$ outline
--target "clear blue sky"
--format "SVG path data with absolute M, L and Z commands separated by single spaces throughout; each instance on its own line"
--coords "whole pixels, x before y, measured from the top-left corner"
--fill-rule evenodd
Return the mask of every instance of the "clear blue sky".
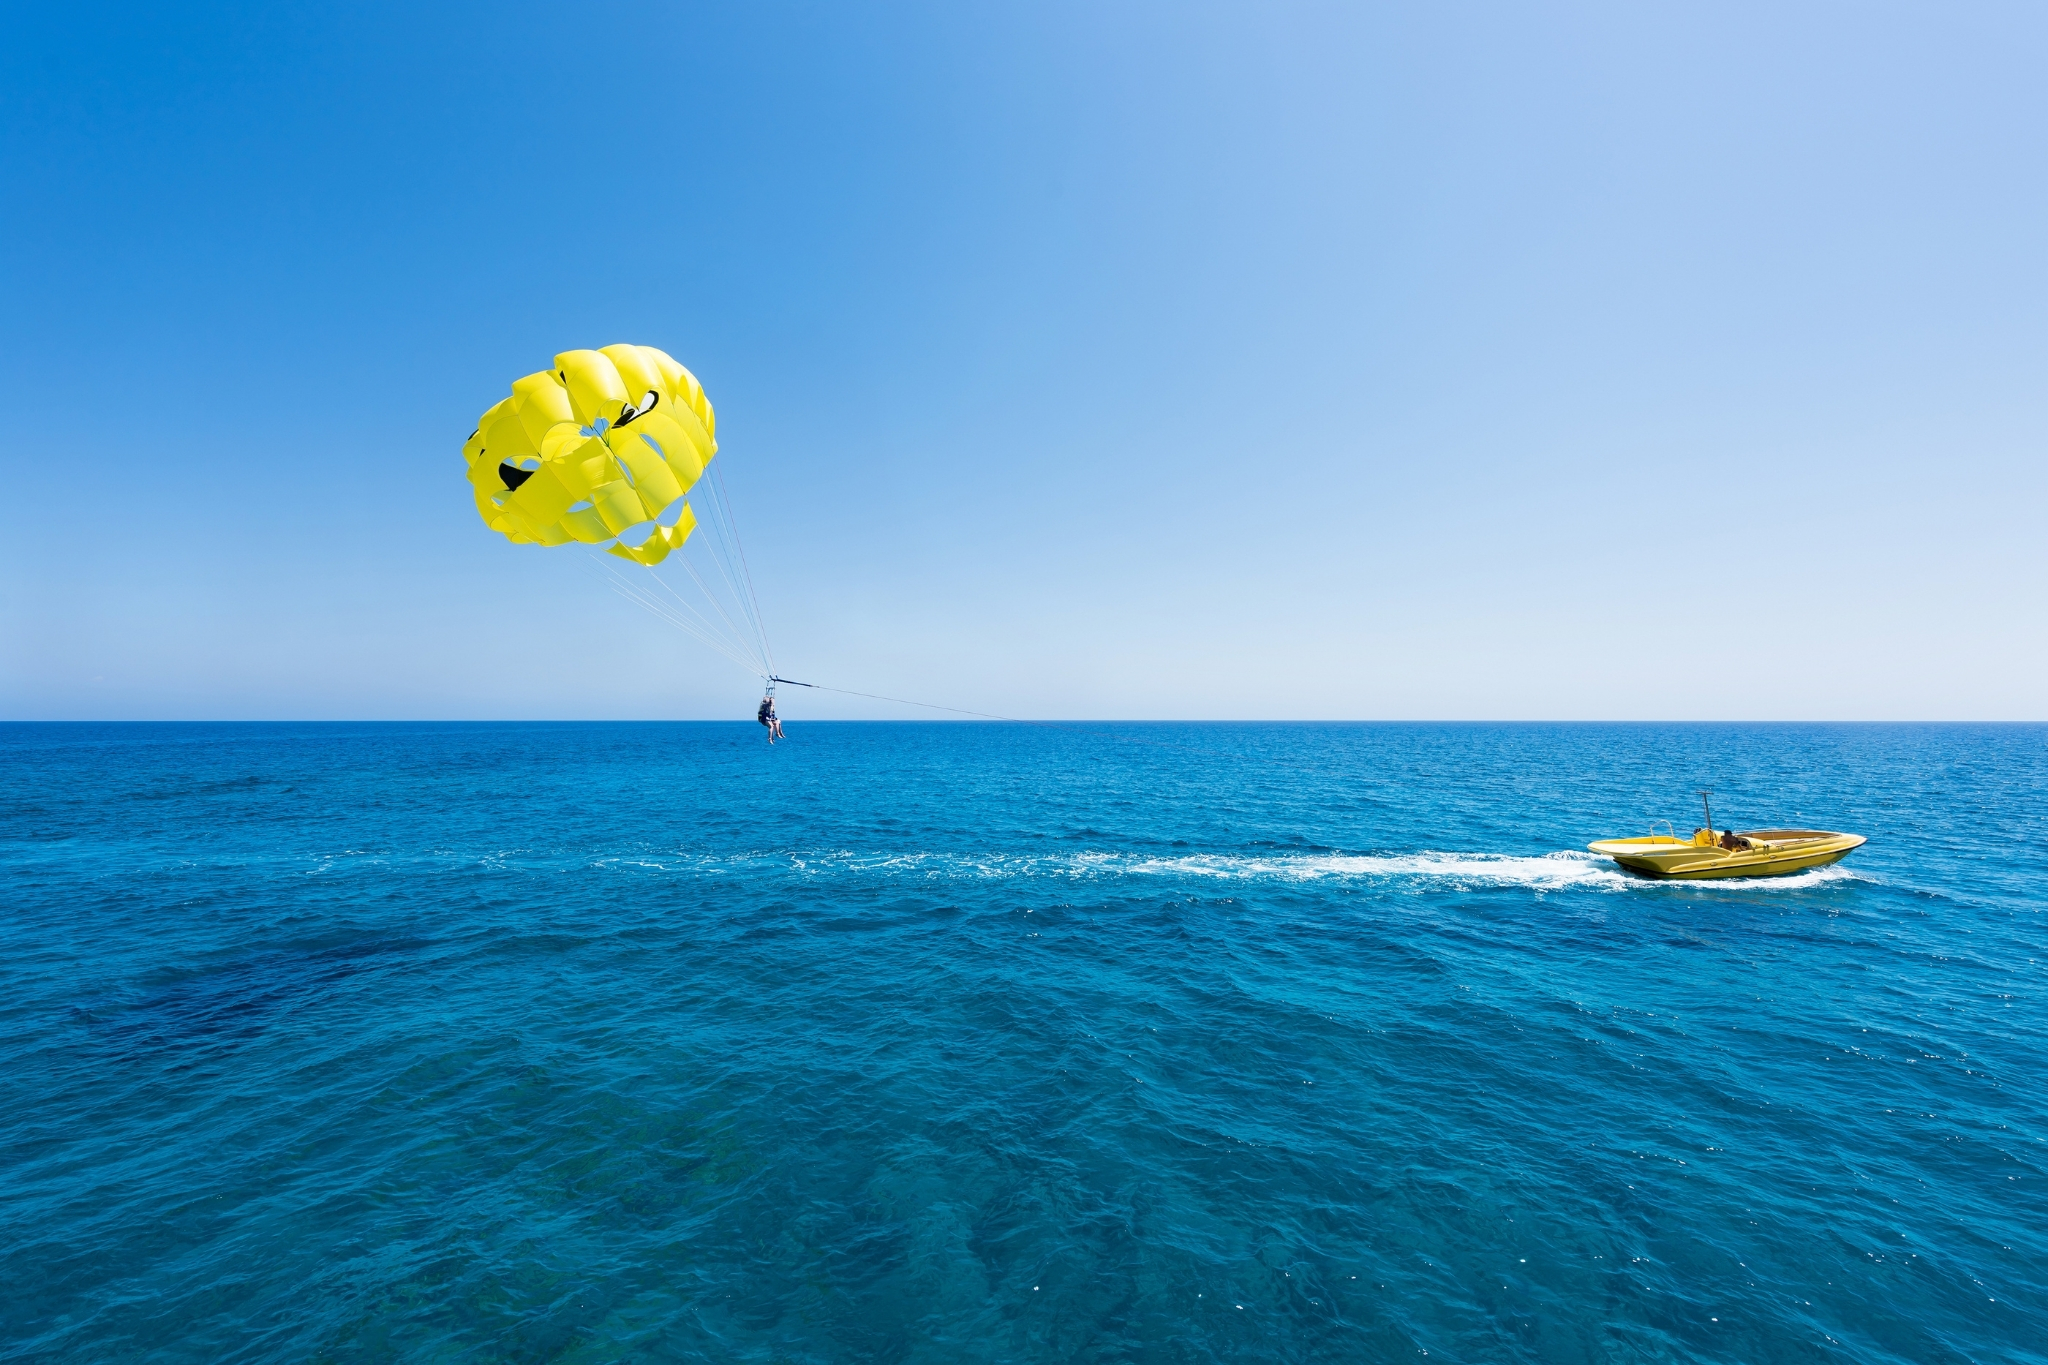
M 562 554 L 505 544 L 475 519 L 458 452 L 478 413 L 559 350 L 628 340 L 667 348 L 704 380 L 779 661 L 791 675 L 1022 717 L 2037 718 L 2048 716 L 2048 10 L 2036 5 L 406 5 L 14 6 L 0 57 L 0 467 L 0 716 L 32 717 L 746 717 L 755 698 L 748 675 L 611 594 Z M 800 694 L 790 717 L 907 713 Z

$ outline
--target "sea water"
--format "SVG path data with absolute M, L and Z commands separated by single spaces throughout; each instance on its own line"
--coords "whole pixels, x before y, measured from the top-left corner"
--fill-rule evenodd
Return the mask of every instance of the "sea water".
M 2048 1350 L 2048 728 L 1951 726 L 801 724 L 777 747 L 745 724 L 45 725 L 0 727 L 0 1359 L 77 1361 L 2030 1361 Z M 1696 824 L 1697 787 L 1712 787 L 1717 824 L 1854 830 L 1871 841 L 1840 866 L 1761 882 L 1646 883 L 1583 851 L 1588 840 Z

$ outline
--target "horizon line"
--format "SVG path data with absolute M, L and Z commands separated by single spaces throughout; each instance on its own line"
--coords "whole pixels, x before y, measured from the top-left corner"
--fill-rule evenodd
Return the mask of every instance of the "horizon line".
M 1809 725 L 1955 725 L 2048 726 L 2048 719 L 2003 718 L 1983 719 L 1933 718 L 1860 719 L 1856 718 L 1449 718 L 1279 718 L 1235 717 L 1215 718 L 1017 717 L 975 716 L 958 718 L 911 716 L 907 717 L 820 717 L 795 720 L 798 725 L 861 725 L 872 724 L 1057 726 L 1068 725 Z M 374 718 L 327 717 L 21 718 L 0 717 L 0 725 L 570 725 L 703 724 L 757 726 L 755 719 L 722 717 L 426 717 Z

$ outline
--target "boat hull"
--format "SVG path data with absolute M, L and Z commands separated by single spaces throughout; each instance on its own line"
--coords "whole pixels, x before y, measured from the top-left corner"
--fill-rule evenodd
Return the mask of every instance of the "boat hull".
M 1715 844 L 1702 845 L 1665 836 L 1597 841 L 1588 850 L 1611 858 L 1626 870 L 1647 878 L 1685 880 L 1766 877 L 1790 874 L 1836 863 L 1867 841 L 1863 836 L 1823 831 L 1773 830 L 1749 832 L 1741 836 L 1753 845 L 1747 849 L 1726 850 Z

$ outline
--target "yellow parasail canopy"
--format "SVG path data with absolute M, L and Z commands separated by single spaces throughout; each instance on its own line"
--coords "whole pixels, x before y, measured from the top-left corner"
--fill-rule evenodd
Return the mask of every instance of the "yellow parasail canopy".
M 484 412 L 463 450 L 478 511 L 487 525 L 515 543 L 609 545 L 609 553 L 652 567 L 684 543 L 696 523 L 689 505 L 678 504 L 716 453 L 714 411 L 694 375 L 658 348 L 619 344 L 596 350 L 569 350 L 555 357 L 554 369 L 524 376 L 513 384 L 511 395 Z

